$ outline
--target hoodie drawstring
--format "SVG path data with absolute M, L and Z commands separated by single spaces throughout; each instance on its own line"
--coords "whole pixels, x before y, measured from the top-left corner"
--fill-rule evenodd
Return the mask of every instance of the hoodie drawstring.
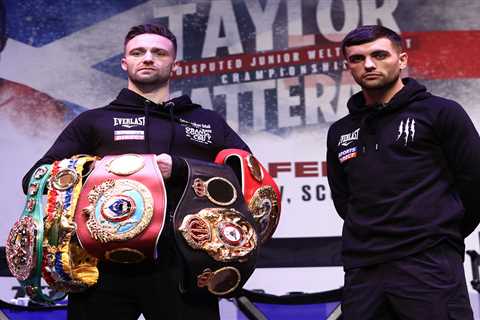
M 359 140 L 361 147 L 361 153 L 366 155 L 367 149 L 366 139 L 365 135 L 373 135 L 376 140 L 377 128 L 376 128 L 377 124 L 375 123 L 384 111 L 387 104 L 382 104 L 375 106 L 367 107 L 372 109 L 371 111 L 363 117 L 361 121 L 360 128 Z M 375 151 L 379 151 L 380 147 L 378 143 L 375 143 Z
M 144 104 L 145 124 L 145 132 L 144 134 L 146 154 L 150 154 L 151 146 L 151 142 L 149 136 L 149 117 L 149 111 L 151 103 L 149 100 L 145 100 Z
M 165 104 L 166 109 L 167 108 L 168 108 L 170 117 L 171 131 L 171 137 L 168 148 L 168 154 L 172 155 L 171 154 L 173 144 L 174 146 L 175 138 L 175 134 L 176 136 L 175 130 L 174 111 L 174 102 L 170 101 Z
M 152 102 L 146 99 L 144 103 L 145 125 L 145 144 L 146 154 L 151 153 L 152 147 L 151 149 L 150 128 L 150 105 L 152 105 Z M 174 109 L 174 102 L 170 101 L 160 106 L 168 108 L 169 114 L 169 118 L 171 126 L 171 138 L 169 142 L 168 149 L 168 154 L 171 154 L 172 149 L 175 139 L 175 132 Z

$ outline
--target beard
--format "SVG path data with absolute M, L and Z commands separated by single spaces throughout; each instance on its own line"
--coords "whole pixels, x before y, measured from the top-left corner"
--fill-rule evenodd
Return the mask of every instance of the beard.
M 398 70 L 398 71 L 387 76 L 381 76 L 374 80 L 366 80 L 362 78 L 357 80 L 357 82 L 360 86 L 362 89 L 371 90 L 381 90 L 379 91 L 387 90 L 394 86 L 397 82 L 400 76 L 400 70 Z
M 132 72 L 132 73 L 128 75 L 130 80 L 134 84 L 139 87 L 144 86 L 153 86 L 160 87 L 169 82 L 170 76 L 171 68 L 165 68 L 160 70 L 146 74 L 136 73 Z

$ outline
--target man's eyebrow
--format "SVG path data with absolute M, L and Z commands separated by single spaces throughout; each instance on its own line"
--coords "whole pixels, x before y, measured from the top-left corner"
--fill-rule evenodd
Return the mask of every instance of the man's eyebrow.
M 164 48 L 157 47 L 153 47 L 149 49 L 152 51 L 157 51 L 168 52 L 170 51 Z M 127 52 L 137 51 L 135 50 L 143 51 L 147 51 L 147 48 L 143 47 L 136 47 L 131 49 Z
M 133 48 L 128 51 L 129 53 L 135 51 L 140 50 L 138 51 L 143 51 L 147 50 L 143 47 L 135 47 Z
M 371 54 L 380 53 L 390 53 L 390 51 L 383 49 L 376 49 L 378 50 L 374 50 Z
M 170 51 L 164 48 L 156 47 L 152 47 L 151 50 L 154 51 L 160 51 L 167 52 Z
M 352 58 L 358 58 L 365 57 L 365 55 L 363 54 L 357 53 L 359 54 L 353 54 L 348 57 L 348 61 L 349 60 Z

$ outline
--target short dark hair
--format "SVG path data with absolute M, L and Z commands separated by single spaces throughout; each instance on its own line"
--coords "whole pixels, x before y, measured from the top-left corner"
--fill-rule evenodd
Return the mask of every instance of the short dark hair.
M 137 36 L 143 34 L 156 34 L 164 37 L 170 40 L 172 42 L 176 55 L 177 49 L 177 43 L 175 35 L 165 26 L 160 24 L 142 24 L 131 27 L 125 38 L 124 43 L 124 47 L 132 39 Z
M 6 11 L 5 6 L 2 0 L 0 0 L 0 52 L 3 51 L 4 48 L 6 44 L 7 39 L 6 30 Z
M 346 35 L 342 42 L 341 47 L 343 55 L 346 57 L 346 47 L 363 44 L 374 41 L 380 38 L 386 38 L 390 40 L 395 47 L 400 51 L 404 50 L 402 39 L 397 33 L 390 29 L 380 25 L 364 25 L 366 26 L 361 26 L 353 30 Z

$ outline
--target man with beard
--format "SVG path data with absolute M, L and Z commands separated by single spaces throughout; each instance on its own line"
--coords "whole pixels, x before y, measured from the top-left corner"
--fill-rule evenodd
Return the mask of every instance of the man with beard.
M 209 162 L 213 162 L 218 152 L 227 148 L 250 149 L 218 114 L 192 103 L 188 95 L 171 99 L 169 91 L 170 75 L 176 66 L 176 38 L 165 26 L 146 24 L 132 27 L 126 36 L 124 44 L 124 56 L 121 61 L 121 67 L 128 73 L 128 87 L 120 92 L 117 98 L 106 107 L 85 111 L 68 125 L 45 155 L 39 160 L 24 178 L 23 185 L 26 192 L 30 176 L 38 166 L 79 154 L 102 156 L 131 153 L 142 154 L 157 154 L 156 160 L 166 184 L 168 203 L 166 223 L 158 243 L 158 260 L 123 265 L 101 260 L 98 267 L 100 274 L 98 283 L 87 291 L 69 295 L 68 319 L 113 319 L 137 320 L 141 313 L 147 319 L 219 319 L 218 300 L 215 296 L 192 296 L 181 293 L 179 287 L 182 270 L 172 233 L 171 216 L 183 189 L 186 164 L 180 157 L 185 157 Z M 190 134 L 200 127 L 196 135 Z
M 463 270 L 464 238 L 478 226 L 478 215 L 474 214 L 479 205 L 475 192 L 480 182 L 480 139 L 474 125 L 460 105 L 453 101 L 432 95 L 425 87 L 410 77 L 401 79 L 400 74 L 407 66 L 407 54 L 404 50 L 400 36 L 391 30 L 381 26 L 361 26 L 348 34 L 341 44 L 347 67 L 363 91 L 352 96 L 348 103 L 349 114 L 329 127 L 327 142 L 328 178 L 336 211 L 344 221 L 342 237 L 342 254 L 345 276 L 342 310 L 345 319 L 473 319 Z

